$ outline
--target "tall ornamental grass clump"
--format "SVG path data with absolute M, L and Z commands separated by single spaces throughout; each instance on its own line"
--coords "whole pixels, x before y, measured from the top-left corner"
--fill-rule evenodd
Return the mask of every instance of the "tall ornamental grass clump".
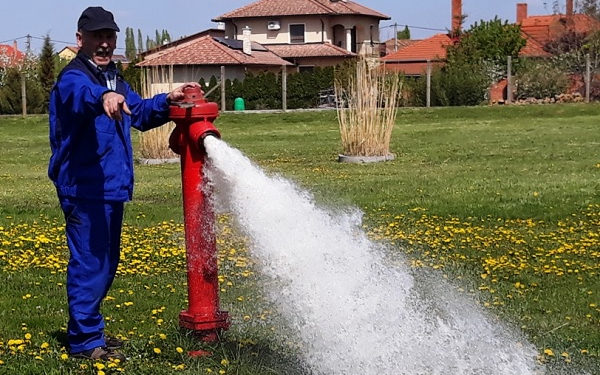
M 140 133 L 139 142 L 139 151 L 141 159 L 170 159 L 175 158 L 178 156 L 170 150 L 168 146 L 168 140 L 171 133 L 176 125 L 171 122 L 163 126 L 144 132 Z M 152 68 L 146 71 L 142 76 L 142 81 L 143 97 L 148 98 L 156 94 L 164 92 L 169 92 L 173 90 L 173 66 L 166 68 Z
M 336 70 L 334 84 L 337 106 L 339 127 L 342 141 L 343 154 L 347 156 L 362 156 L 366 157 L 381 156 L 386 156 L 390 154 L 390 142 L 397 113 L 397 104 L 402 86 L 402 80 L 398 74 L 388 72 L 380 66 L 372 67 L 366 59 L 359 59 L 354 66 L 348 66 Z

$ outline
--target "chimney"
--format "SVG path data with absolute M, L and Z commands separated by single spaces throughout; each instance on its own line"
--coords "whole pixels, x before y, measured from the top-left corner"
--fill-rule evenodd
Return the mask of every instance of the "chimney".
M 452 0 L 452 21 L 451 26 L 452 24 L 451 32 L 454 33 L 461 30 L 462 26 L 463 13 L 462 12 L 462 0 Z
M 516 23 L 518 24 L 522 23 L 522 21 L 528 17 L 528 4 L 526 3 L 518 3 L 517 6 Z
M 252 55 L 251 28 L 247 25 L 242 31 L 242 35 L 243 47 L 242 49 L 244 54 L 248 55 Z
M 566 14 L 568 17 L 573 16 L 574 12 L 574 4 L 573 0 L 567 0 L 566 5 Z

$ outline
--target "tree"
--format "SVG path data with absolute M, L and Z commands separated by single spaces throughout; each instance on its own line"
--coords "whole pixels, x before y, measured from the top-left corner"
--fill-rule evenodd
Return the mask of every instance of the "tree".
M 506 21 L 502 22 L 497 16 L 493 20 L 476 22 L 470 29 L 460 35 L 458 43 L 449 47 L 448 52 L 449 61 L 455 58 L 466 58 L 480 62 L 490 62 L 495 65 L 505 65 L 507 56 L 517 57 L 521 49 L 525 46 L 526 42 L 521 35 L 520 26 L 511 24 Z
M 133 60 L 134 60 L 137 54 L 137 49 L 136 49 L 134 32 L 133 28 L 127 27 L 126 29 L 125 50 L 125 54 L 128 60 L 132 61 Z
M 144 46 L 142 33 L 140 28 L 139 30 L 138 28 L 138 37 L 137 35 L 138 43 L 137 45 L 138 49 L 138 53 L 144 52 L 143 51 L 143 46 Z
M 55 63 L 54 48 L 49 35 L 45 36 L 43 46 L 39 61 L 39 77 L 44 103 L 44 108 L 47 107 L 49 100 L 50 92 L 54 83 L 55 77 Z
M 161 44 L 171 43 L 171 38 L 167 30 L 165 29 L 163 29 L 161 37 Z
M 577 12 L 580 13 L 585 14 L 599 21 L 600 21 L 600 0 L 577 0 L 575 7 Z
M 403 31 L 399 31 L 397 34 L 397 39 L 399 39 L 406 40 L 411 39 L 411 34 L 409 29 L 407 25 L 405 25 L 405 27 Z

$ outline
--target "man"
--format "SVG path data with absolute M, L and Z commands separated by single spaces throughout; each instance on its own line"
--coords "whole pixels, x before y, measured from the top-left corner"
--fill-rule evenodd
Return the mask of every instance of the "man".
M 195 83 L 187 83 L 168 94 L 159 94 L 149 99 L 142 99 L 118 73 L 112 57 L 116 45 L 118 28 L 111 13 L 100 7 L 89 7 L 80 15 L 76 37 L 80 53 L 62 70 L 51 92 L 49 106 L 49 134 L 52 153 L 49 164 L 49 177 L 53 181 L 66 222 L 66 234 L 70 255 L 67 271 L 67 292 L 69 308 L 68 337 L 72 357 L 104 360 L 113 359 L 126 360 L 125 355 L 115 350 L 123 344 L 122 340 L 105 338 L 104 333 L 104 321 L 100 311 L 100 304 L 107 294 L 115 276 L 120 256 L 120 241 L 124 202 L 131 200 L 133 188 L 133 163 L 130 127 L 145 131 L 168 122 L 169 102 L 184 99 L 183 89 L 199 85 Z

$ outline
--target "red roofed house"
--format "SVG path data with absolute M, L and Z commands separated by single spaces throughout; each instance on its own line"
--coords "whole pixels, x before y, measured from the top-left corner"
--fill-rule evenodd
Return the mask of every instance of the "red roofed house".
M 69 61 L 73 59 L 77 54 L 80 48 L 76 46 L 66 46 L 60 51 L 58 53 L 59 58 L 63 60 Z M 129 66 L 129 61 L 125 55 L 113 54 L 112 60 L 116 63 L 121 63 L 124 70 Z
M 517 4 L 517 24 L 521 25 L 522 36 L 526 39 L 526 44 L 519 53 L 521 57 L 548 57 L 552 55 L 544 50 L 545 43 L 558 38 L 563 33 L 569 30 L 574 30 L 578 32 L 587 32 L 600 29 L 598 22 L 586 15 L 573 13 L 573 0 L 567 0 L 566 14 L 557 14 L 541 16 L 528 16 L 526 3 Z M 446 57 L 446 47 L 452 43 L 451 37 L 446 34 L 437 34 L 432 37 L 420 41 L 403 48 L 399 51 L 386 56 L 381 59 L 387 70 L 402 71 L 407 75 L 418 76 L 425 75 L 429 61 L 433 66 L 444 64 Z M 452 30 L 460 29 L 460 22 L 462 18 L 462 0 L 452 0 Z M 492 88 L 492 101 L 500 101 L 506 97 L 506 82 L 500 82 Z
M 145 52 L 140 55 L 144 60 L 136 65 L 143 68 L 147 71 L 154 69 L 163 70 L 169 68 L 168 77 L 157 77 L 152 80 L 152 92 L 161 92 L 168 91 L 172 85 L 192 81 L 198 81 L 202 78 L 208 80 L 213 76 L 220 77 L 222 65 L 226 68 L 226 78 L 231 79 L 238 79 L 243 80 L 247 71 L 257 72 L 266 71 L 279 72 L 282 66 L 291 66 L 292 64 L 255 42 L 250 42 L 250 35 L 246 35 L 245 40 L 236 40 L 225 38 L 222 30 L 207 30 L 188 37 L 183 38 Z
M 17 42 L 15 40 L 12 46 L 8 45 L 0 44 L 0 68 L 14 67 L 19 65 L 23 62 L 25 58 L 25 54 L 18 50 Z
M 390 17 L 350 0 L 296 0 L 292 1 L 272 0 L 258 0 L 248 5 L 217 17 L 212 21 L 225 23 L 225 35 L 232 39 L 241 39 L 244 28 L 249 27 L 252 31 L 252 40 L 263 45 L 271 51 L 294 64 L 299 71 L 311 69 L 315 66 L 332 66 L 357 55 L 378 57 L 380 48 L 379 31 L 379 21 L 391 19 Z

